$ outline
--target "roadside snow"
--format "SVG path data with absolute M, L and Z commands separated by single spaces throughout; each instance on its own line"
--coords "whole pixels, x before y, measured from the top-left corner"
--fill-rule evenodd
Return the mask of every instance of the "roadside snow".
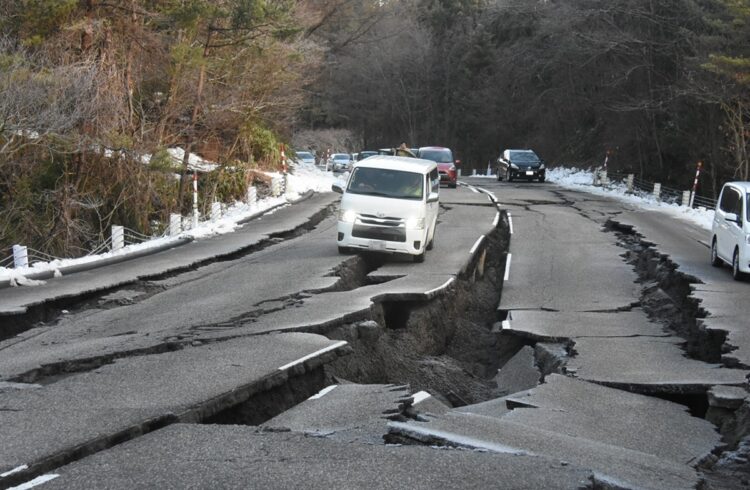
M 76 265 L 87 264 L 133 253 L 174 244 L 187 237 L 198 239 L 232 232 L 240 226 L 239 222 L 251 216 L 288 203 L 300 198 L 301 195 L 310 190 L 317 192 L 330 192 L 332 183 L 337 179 L 331 172 L 325 172 L 312 165 L 298 164 L 294 169 L 294 174 L 289 174 L 287 194 L 277 197 L 269 197 L 258 201 L 254 204 L 239 202 L 229 205 L 224 211 L 221 218 L 215 221 L 208 220 L 199 223 L 197 227 L 183 232 L 179 236 L 156 238 L 142 243 L 129 245 L 119 250 L 72 259 L 57 259 L 47 262 L 32 262 L 29 267 L 17 269 L 0 267 L 0 282 L 7 282 L 14 286 L 32 286 L 45 283 L 25 277 L 37 273 L 53 271 L 56 277 L 60 275 L 60 269 Z M 282 176 L 277 173 L 269 173 L 270 176 Z
M 656 200 L 652 195 L 644 193 L 627 194 L 626 185 L 614 183 L 606 187 L 593 185 L 594 175 L 593 171 L 571 168 L 558 167 L 546 170 L 546 179 L 563 187 L 580 190 L 593 194 L 611 197 L 643 209 L 656 210 L 675 217 L 686 220 L 707 230 L 711 229 L 714 214 L 714 210 L 701 207 L 693 209 Z M 472 178 L 497 178 L 490 172 L 483 174 L 474 169 Z
M 628 194 L 625 184 L 612 184 L 607 187 L 593 186 L 594 175 L 592 171 L 569 168 L 556 167 L 558 168 L 548 169 L 546 174 L 547 180 L 564 187 L 581 190 L 593 194 L 610 197 L 643 209 L 659 211 L 672 216 L 689 221 L 707 230 L 711 229 L 714 213 L 713 209 L 700 208 L 692 209 L 675 204 L 670 204 L 656 200 L 652 195 L 642 193 Z

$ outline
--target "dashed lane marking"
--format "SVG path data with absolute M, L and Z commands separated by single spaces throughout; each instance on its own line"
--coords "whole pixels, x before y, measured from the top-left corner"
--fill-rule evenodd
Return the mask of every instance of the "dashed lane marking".
M 470 255 L 474 255 L 474 254 L 482 242 L 485 238 L 485 235 L 481 235 L 477 240 L 473 246 L 470 251 Z
M 424 294 L 428 296 L 439 291 L 448 287 L 455 279 L 455 277 L 450 277 L 452 278 L 448 279 L 445 283 L 438 287 L 428 291 L 424 293 Z
M 3 478 L 19 472 L 28 469 L 28 465 L 22 465 L 15 468 L 0 474 L 0 478 Z
M 339 385 L 332 385 L 323 389 L 316 394 L 308 398 L 308 400 L 312 400 L 321 398 L 330 392 L 338 386 Z
M 301 363 L 330 351 L 337 349 L 342 346 L 347 344 L 347 341 L 341 341 L 332 345 L 313 353 L 303 357 L 297 360 L 287 364 L 279 368 L 279 370 L 283 371 Z
M 506 259 L 506 264 L 504 276 L 504 281 L 508 281 L 510 272 L 511 260 L 512 254 L 508 253 Z
M 8 490 L 27 490 L 37 486 L 39 486 L 60 476 L 57 474 L 47 474 L 38 477 L 30 481 L 18 486 L 12 487 Z

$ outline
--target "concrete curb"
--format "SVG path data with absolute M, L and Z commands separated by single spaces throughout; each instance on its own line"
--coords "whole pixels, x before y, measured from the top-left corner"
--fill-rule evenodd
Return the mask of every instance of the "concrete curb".
M 79 264 L 62 267 L 55 270 L 49 270 L 29 273 L 24 275 L 25 278 L 35 280 L 43 280 L 55 278 L 55 274 L 59 272 L 62 276 L 95 269 L 158 253 L 169 249 L 179 247 L 195 240 L 191 237 L 181 237 L 172 242 L 166 243 L 160 246 L 119 255 L 100 260 Z M 298 199 L 279 204 L 253 214 L 238 221 L 237 224 L 243 225 L 269 212 L 284 206 L 298 204 L 308 199 L 314 195 L 314 191 L 310 190 L 301 195 Z M 0 290 L 12 287 L 10 280 L 0 282 Z

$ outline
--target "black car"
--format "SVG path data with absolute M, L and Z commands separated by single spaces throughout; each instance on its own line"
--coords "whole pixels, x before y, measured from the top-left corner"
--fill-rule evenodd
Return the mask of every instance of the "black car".
M 536 179 L 540 182 L 544 182 L 545 178 L 545 162 L 537 156 L 533 150 L 509 149 L 503 152 L 502 156 L 498 158 L 497 165 L 497 179 L 511 181 L 515 179 L 525 179 L 532 180 Z
M 378 151 L 375 151 L 365 150 L 358 153 L 356 160 L 359 161 L 363 160 L 371 156 L 378 155 Z

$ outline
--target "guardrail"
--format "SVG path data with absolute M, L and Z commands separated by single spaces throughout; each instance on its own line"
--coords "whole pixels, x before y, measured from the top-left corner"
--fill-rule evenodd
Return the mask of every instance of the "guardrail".
M 169 225 L 161 235 L 147 235 L 132 229 L 116 225 L 111 226 L 110 234 L 97 243 L 82 257 L 86 257 L 119 250 L 127 246 L 167 237 L 179 237 L 183 231 L 189 231 L 199 224 L 198 215 L 194 214 L 189 217 L 184 217 L 178 214 L 171 214 Z M 16 269 L 27 268 L 31 264 L 41 262 L 48 262 L 67 259 L 62 257 L 58 257 L 18 244 L 13 246 L 11 255 L 0 259 L 0 268 Z M 271 195 L 277 197 L 285 193 L 287 186 L 285 177 L 274 176 L 271 183 Z M 211 213 L 204 222 L 214 222 L 220 219 L 225 211 L 225 205 L 216 202 L 211 205 Z M 252 206 L 258 201 L 257 189 L 251 185 L 247 190 L 245 202 Z
M 650 182 L 636 177 L 635 174 L 628 174 L 617 172 L 609 172 L 600 169 L 594 172 L 594 185 L 607 187 L 614 185 L 622 185 L 627 188 L 627 192 L 640 195 L 649 195 L 660 201 L 687 207 L 703 207 L 709 209 L 715 208 L 716 204 L 716 199 L 692 194 L 690 190 L 682 190 L 664 186 L 660 183 Z

